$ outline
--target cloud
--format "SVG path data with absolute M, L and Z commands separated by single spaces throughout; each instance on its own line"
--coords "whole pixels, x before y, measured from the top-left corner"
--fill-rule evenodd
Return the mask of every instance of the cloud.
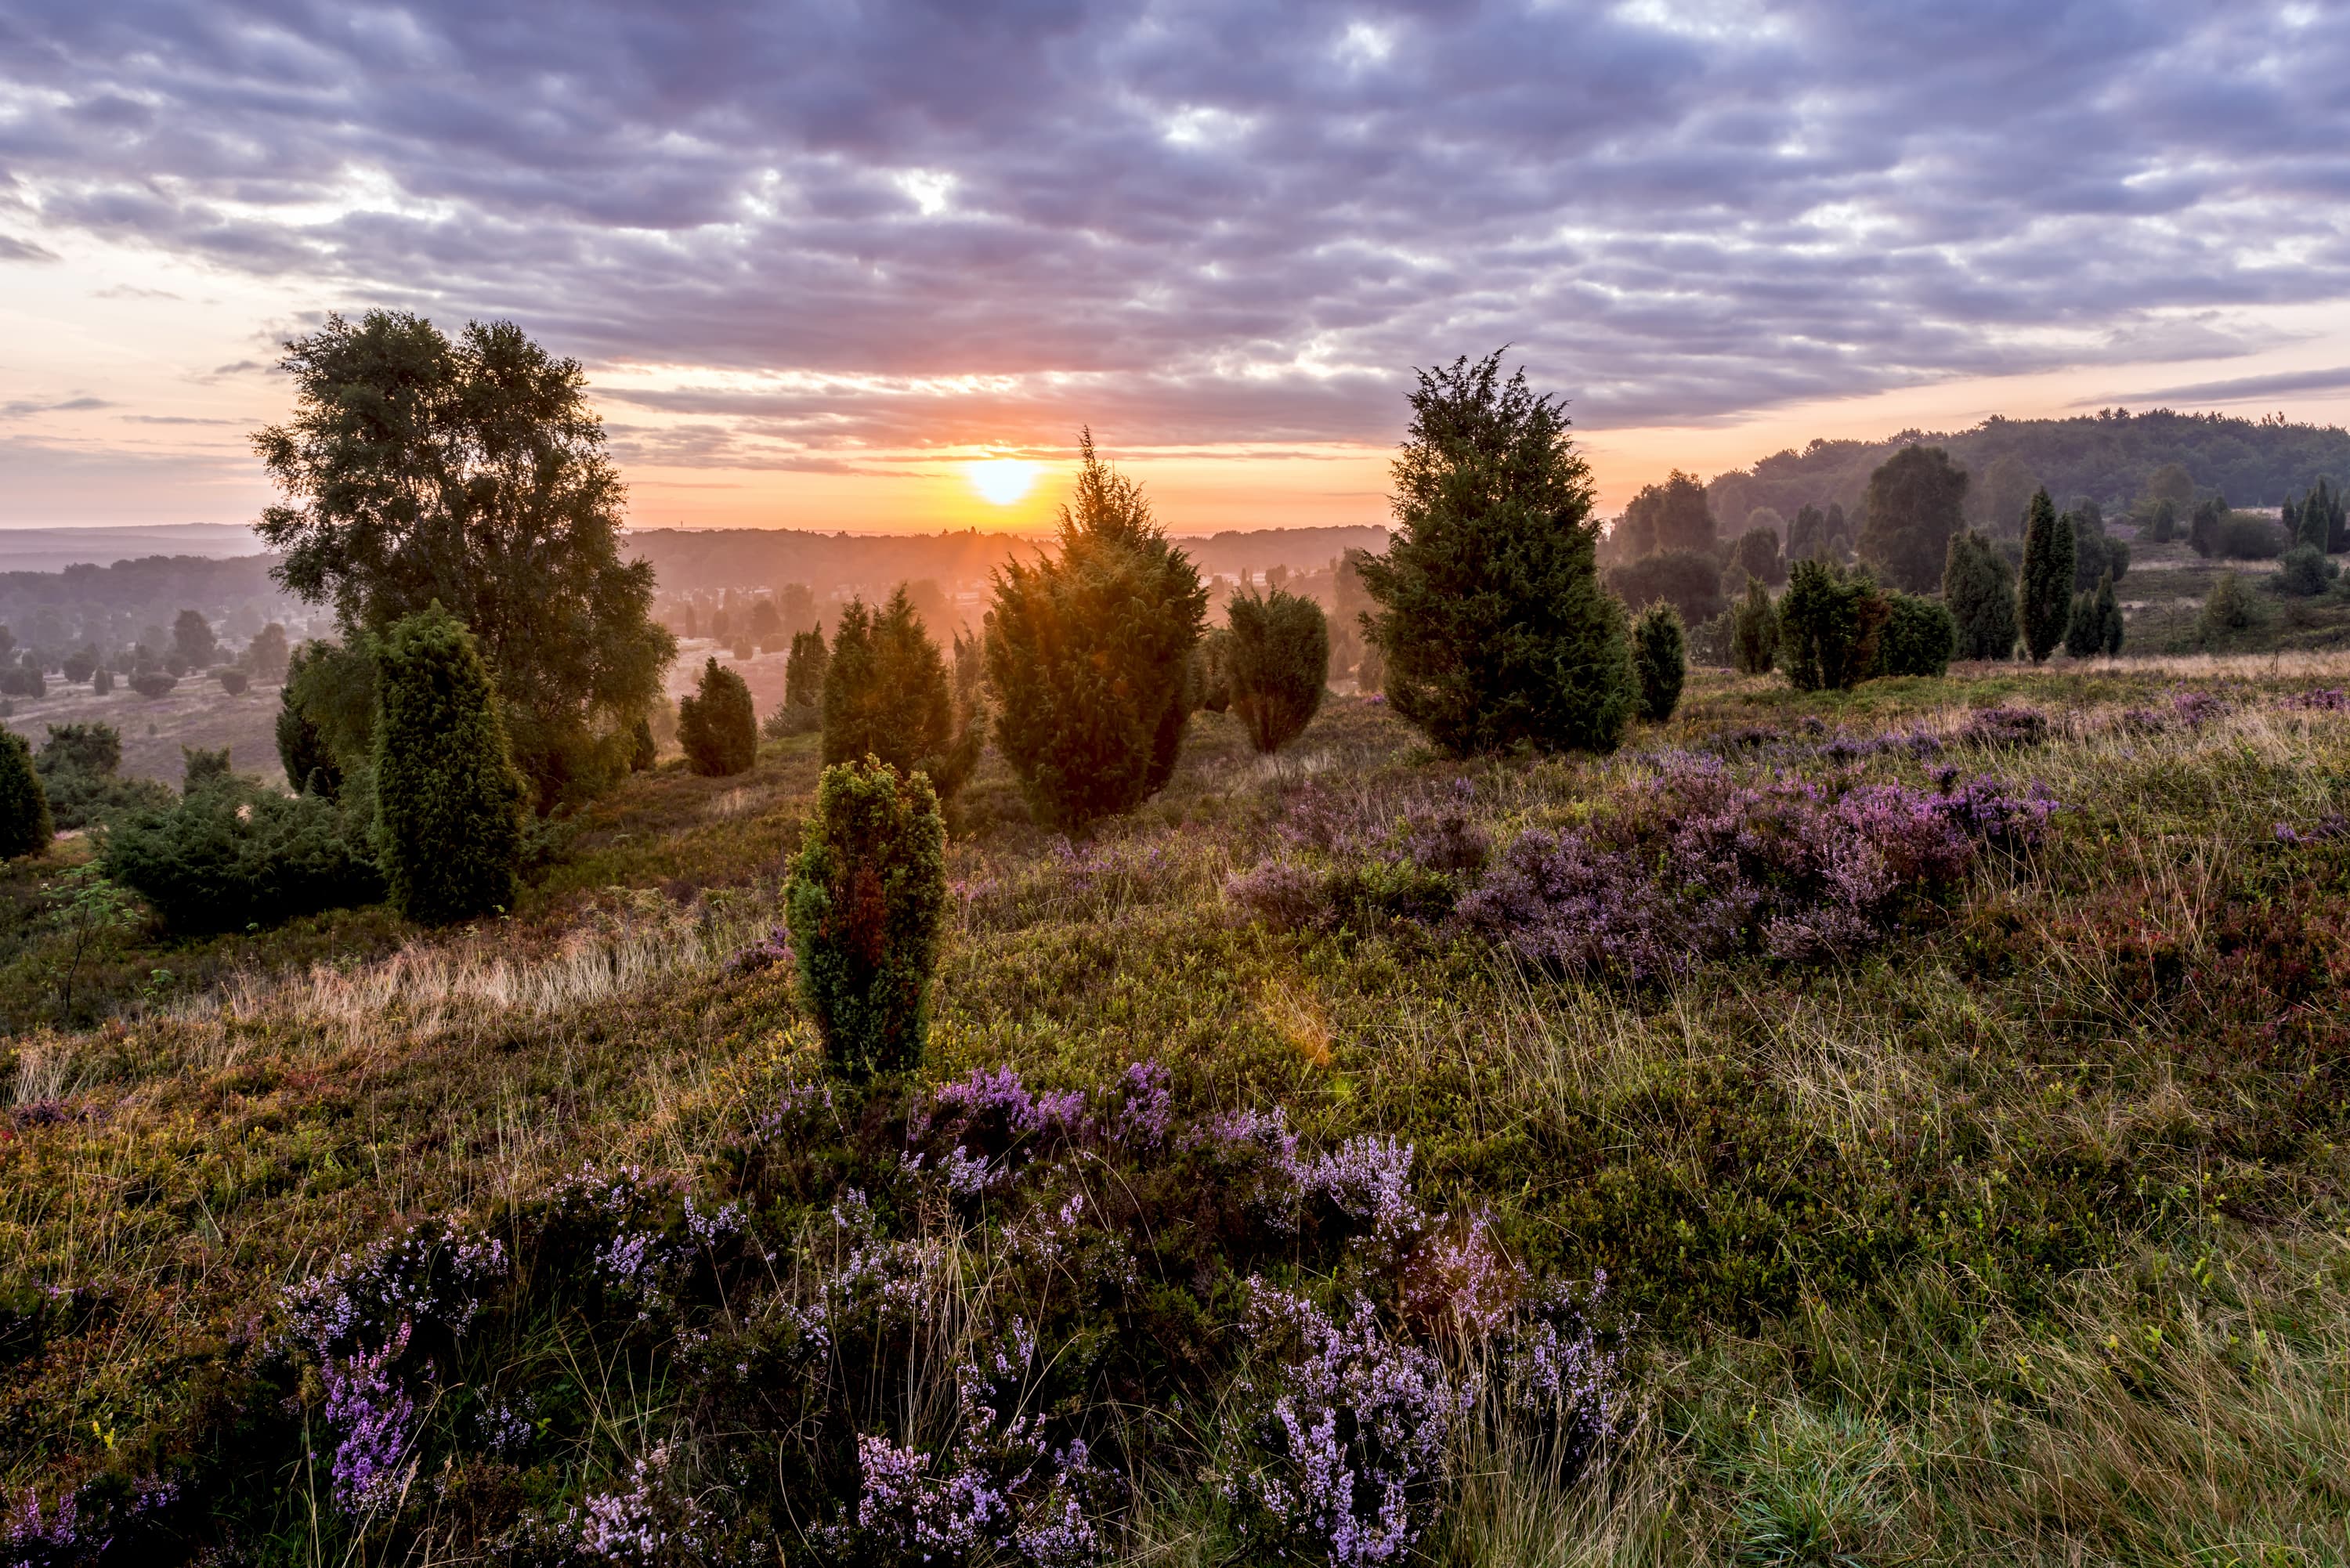
M 0 234 L 0 262 L 15 261 L 30 262 L 52 262 L 58 259 L 56 254 L 38 244 L 5 234 Z
M 84 396 L 52 401 L 20 400 L 0 404 L 0 419 L 15 420 L 29 418 L 47 413 L 94 410 L 113 406 L 109 401 L 94 397 Z
M 2350 149 L 2306 88 L 2350 73 L 2350 10 L 2248 0 L 2030 0 L 1923 8 L 1905 0 L 1731 0 L 1703 8 L 1522 3 L 1000 0 L 746 8 L 579 0 L 562 17 L 440 0 L 379 11 L 307 0 L 133 0 L 0 16 L 0 161 L 43 236 L 90 235 L 446 320 L 502 315 L 603 369 L 608 400 L 693 423 L 629 437 L 653 462 L 859 464 L 871 449 L 995 440 L 1064 444 L 1080 420 L 1150 445 L 1390 441 L 1406 369 L 1508 343 L 1586 426 L 1718 421 L 1791 401 L 2155 355 L 2222 359 L 2253 344 L 2263 308 L 2339 302 L 2350 292 Z M 634 390 L 650 367 L 681 391 Z
M 2281 372 L 2168 387 L 2122 397 L 2115 396 L 2075 402 L 2076 407 L 2165 404 L 2186 405 L 2239 403 L 2299 393 L 2331 392 L 2350 389 L 2350 365 L 2327 369 Z

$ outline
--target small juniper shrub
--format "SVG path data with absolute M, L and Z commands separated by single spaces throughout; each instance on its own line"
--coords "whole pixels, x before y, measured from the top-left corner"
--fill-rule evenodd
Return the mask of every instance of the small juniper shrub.
M 874 757 L 905 774 L 925 773 L 941 798 L 951 798 L 977 762 L 984 734 L 972 710 L 958 710 L 945 661 L 901 586 L 886 604 L 873 610 L 855 599 L 842 611 L 823 685 L 823 755 L 827 765 Z
M 13 731 L 0 731 L 0 857 L 13 858 L 40 852 L 48 846 L 54 832 L 47 794 L 35 767 L 32 751 L 26 740 Z
M 2199 610 L 2196 625 L 2198 642 L 2206 649 L 2220 649 L 2260 624 L 2260 616 L 2239 572 L 2230 569 L 2220 574 L 2211 586 Z
M 1264 595 L 1235 595 L 1228 606 L 1230 704 L 1259 753 L 1274 753 L 1302 733 L 1322 704 L 1329 664 L 1329 637 L 1326 616 L 1315 601 L 1277 589 Z
M 1887 617 L 1879 637 L 1877 673 L 1885 676 L 1939 677 L 1945 674 L 1959 642 L 1959 628 L 1950 610 L 1940 602 L 1915 595 L 1898 592 L 1887 596 Z
M 1779 618 L 1770 593 L 1760 581 L 1750 581 L 1743 595 L 1733 608 L 1730 639 L 1731 664 L 1741 674 L 1756 675 L 1767 673 L 1776 665 L 1780 640 Z
M 802 992 L 834 1066 L 854 1077 L 906 1071 L 920 1064 L 927 1032 L 928 998 L 945 902 L 944 834 L 936 794 L 921 774 L 904 780 L 890 765 L 869 760 L 827 767 L 785 898 L 790 938 L 796 952 Z
M 746 683 L 734 670 L 720 665 L 714 656 L 707 659 L 695 692 L 680 701 L 679 741 L 691 770 L 704 776 L 728 776 L 749 770 L 756 759 L 758 735 L 754 703 Z
M 438 605 L 396 623 L 381 641 L 373 730 L 377 854 L 391 902 L 408 918 L 430 923 L 459 920 L 512 907 L 515 896 L 525 785 L 510 755 L 494 686 L 469 630 Z
M 1641 717 L 1655 724 L 1667 722 L 1677 707 L 1687 676 L 1687 638 L 1679 612 L 1668 603 L 1651 604 L 1634 619 L 1631 633 L 1634 667 L 1638 682 Z
M 1792 684 L 1801 691 L 1847 690 L 1865 680 L 1877 664 L 1878 638 L 1887 614 L 1887 605 L 1866 572 L 1850 572 L 1833 563 L 1814 560 L 1796 563 L 1778 606 L 1782 657 Z

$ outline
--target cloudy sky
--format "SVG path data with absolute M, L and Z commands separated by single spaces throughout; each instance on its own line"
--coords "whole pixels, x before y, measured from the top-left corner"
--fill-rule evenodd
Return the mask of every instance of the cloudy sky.
M 288 406 L 274 345 L 335 309 L 411 307 L 445 324 L 503 316 L 588 365 L 642 524 L 764 524 L 871 530 L 1037 522 L 1080 422 L 1147 481 L 1179 529 L 1378 520 L 1409 368 L 1511 343 L 1537 381 L 1565 393 L 1610 504 L 1676 463 L 1710 473 L 1810 439 L 2156 401 L 2342 421 L 2350 401 L 2350 5 L 2240 0 L 1378 5 L 1218 0 L 1184 4 L 605 3 L 0 0 L 0 525 L 249 520 L 266 495 L 244 436 Z M 968 463 L 990 456 L 1037 461 L 1043 483 L 1008 506 L 982 500 Z

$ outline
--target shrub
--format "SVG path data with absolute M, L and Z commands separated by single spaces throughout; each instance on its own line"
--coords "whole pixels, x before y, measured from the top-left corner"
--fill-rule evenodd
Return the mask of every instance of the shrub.
M 974 715 L 967 713 L 960 733 L 945 662 L 902 586 L 879 611 L 856 599 L 843 611 L 836 632 L 824 683 L 822 753 L 827 766 L 873 757 L 904 774 L 925 773 L 942 799 L 953 795 L 977 762 L 983 738 Z
M 102 696 L 110 694 L 114 685 L 113 672 L 101 666 L 95 670 L 91 678 L 92 694 Z
M 1774 667 L 1780 645 L 1779 618 L 1771 596 L 1759 581 L 1750 581 L 1743 597 L 1733 609 L 1730 638 L 1730 661 L 1739 672 L 1751 675 L 1766 673 Z
M 1701 623 L 1726 608 L 1723 587 L 1724 571 L 1711 552 L 1668 551 L 1653 554 L 1628 564 L 1611 568 L 1607 574 L 1607 587 L 1627 607 L 1662 601 L 1671 605 L 1682 615 L 1684 626 Z
M 1446 752 L 1457 754 L 1526 745 L 1541 751 L 1611 751 L 1619 743 L 1637 701 L 1625 610 L 1597 578 L 1591 480 L 1555 399 L 1529 390 L 1522 371 L 1503 382 L 1496 355 L 1419 375 L 1409 436 L 1393 465 L 1399 529 L 1385 556 L 1366 558 L 1358 568 L 1374 602 L 1370 639 L 1384 657 L 1383 687 L 1395 711 Z
M 0 858 L 13 858 L 39 852 L 50 843 L 54 831 L 48 799 L 27 742 L 13 731 L 0 730 Z
M 2221 572 L 2207 596 L 2199 614 L 2197 626 L 2199 641 L 2205 645 L 2222 644 L 2258 623 L 2251 598 L 2236 571 Z
M 1221 714 L 1228 711 L 1232 701 L 1232 632 L 1229 627 L 1219 627 L 1207 631 L 1194 649 L 1187 668 L 1187 702 L 1195 709 Z
M 996 702 L 995 738 L 1038 815 L 1050 824 L 1072 827 L 1131 809 L 1162 787 L 1174 770 L 1188 714 L 1189 662 L 1202 631 L 1207 596 L 1189 558 L 1157 528 L 1139 487 L 1098 460 L 1088 431 L 1084 433 L 1076 504 L 1062 506 L 1057 554 L 1032 565 L 1013 561 L 998 570 L 985 630 L 985 680 Z
M 34 763 L 48 798 L 55 826 L 64 829 L 85 828 L 136 811 L 169 808 L 175 798 L 170 788 L 153 780 L 119 777 L 121 752 L 120 732 L 104 723 L 52 724 Z
M 438 605 L 395 623 L 380 645 L 374 733 L 375 832 L 384 879 L 393 905 L 412 920 L 439 923 L 511 908 L 515 899 L 525 784 L 512 759 L 492 677 L 465 627 Z
M 2146 525 L 2146 535 L 2150 544 L 2167 544 L 2178 536 L 2178 509 L 2171 498 L 2166 497 L 2156 502 Z
M 151 700 L 159 699 L 168 694 L 176 687 L 177 679 L 169 674 L 151 670 L 135 674 L 130 678 L 130 684 L 134 691 Z
M 142 811 L 115 822 L 104 838 L 99 860 L 108 877 L 144 896 L 172 931 L 192 934 L 272 925 L 326 909 L 371 902 L 382 897 L 383 884 L 373 857 L 349 830 L 335 803 L 315 794 L 291 798 L 232 779 L 190 794 L 164 809 Z
M 1275 588 L 1266 595 L 1236 595 L 1228 605 L 1231 706 L 1259 753 L 1274 753 L 1303 732 L 1318 710 L 1325 692 L 1329 664 L 1329 634 L 1325 614 L 1315 601 Z
M 1898 592 L 1887 597 L 1887 618 L 1879 636 L 1877 672 L 1880 675 L 1939 677 L 1945 673 L 1958 644 L 1958 625 L 1950 611 L 1941 602 L 1909 594 Z
M 210 749 L 182 746 L 183 775 L 182 789 L 184 795 L 234 778 L 230 748 Z
M 853 1077 L 910 1070 L 920 1064 L 926 1037 L 928 996 L 945 900 L 944 834 L 935 793 L 922 775 L 903 780 L 889 763 L 866 761 L 830 765 L 822 774 L 815 812 L 786 891 L 786 915 L 805 1001 L 815 1018 L 830 1063 Z
M 1746 576 L 1774 587 L 1784 585 L 1789 564 L 1782 551 L 1779 534 L 1768 525 L 1757 526 L 1750 520 L 1750 524 L 1732 548 L 1729 566 L 1744 573 Z
M 657 763 L 659 752 L 649 715 L 639 715 L 632 727 L 632 746 L 629 760 L 630 772 L 637 773 L 650 771 Z
M 786 657 L 785 702 L 762 723 L 762 733 L 771 740 L 816 732 L 823 728 L 823 706 L 829 653 L 821 626 L 792 634 Z
M 1878 637 L 1887 613 L 1887 604 L 1865 571 L 1851 571 L 1832 563 L 1813 560 L 1797 563 L 1791 572 L 1789 587 L 1777 605 L 1783 655 L 1791 681 L 1798 690 L 1846 690 L 1863 680 L 1877 663 Z
M 752 697 L 741 675 L 708 658 L 696 692 L 681 700 L 678 738 L 691 772 L 705 776 L 727 776 L 748 770 L 756 759 L 757 730 Z
M 1677 706 L 1687 675 L 1687 641 L 1684 625 L 1678 611 L 1668 603 L 1652 604 L 1634 620 L 1631 634 L 1634 666 L 1638 681 L 1641 717 L 1659 724 L 1669 720 Z
M 2035 493 L 2026 521 L 2023 562 L 2017 587 L 2017 620 L 2027 653 L 2034 663 L 2044 660 L 2063 639 L 2069 618 L 2074 569 L 2073 524 L 2070 515 L 2057 516 L 2044 488 Z
M 2218 523 L 2210 554 L 2218 558 L 2235 560 L 2267 560 L 2280 557 L 2290 542 L 2282 527 L 2262 515 L 2230 511 Z
M 2272 586 L 2276 592 L 2286 597 L 2307 597 L 2324 594 L 2340 568 L 2313 544 L 2302 543 L 2284 552 L 2280 557 Z
M 216 673 L 216 677 L 224 691 L 231 696 L 242 695 L 248 690 L 249 679 L 245 672 L 228 667 L 222 667 Z
M 89 682 L 100 663 L 95 646 L 86 646 L 66 657 L 61 665 L 61 671 L 67 680 L 77 684 Z
M 28 653 L 20 663 L 13 664 L 0 670 L 0 692 L 12 697 L 41 698 L 46 695 L 46 683 L 41 671 Z
M 2012 654 L 2017 638 L 2015 571 L 1992 542 L 1970 528 L 1952 535 L 1947 551 L 1943 577 L 1943 600 L 1952 617 L 1957 639 L 1955 657 L 1970 659 L 2005 659 Z

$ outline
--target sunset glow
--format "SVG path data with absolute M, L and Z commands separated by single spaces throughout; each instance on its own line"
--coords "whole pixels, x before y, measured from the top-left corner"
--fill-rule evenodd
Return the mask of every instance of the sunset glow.
M 966 466 L 966 474 L 972 488 L 983 500 L 995 506 L 1012 505 L 1025 497 L 1035 484 L 1043 465 L 1034 462 L 1006 458 L 999 458 L 972 462 Z

